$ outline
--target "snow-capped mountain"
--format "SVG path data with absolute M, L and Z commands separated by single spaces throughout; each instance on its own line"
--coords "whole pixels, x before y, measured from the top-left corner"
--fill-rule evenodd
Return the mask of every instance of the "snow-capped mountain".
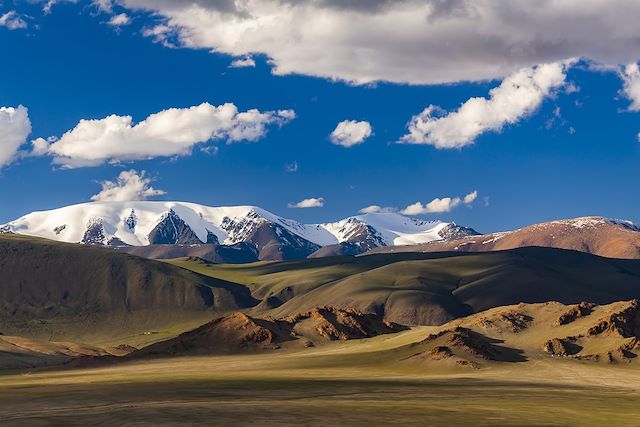
M 424 221 L 403 216 L 396 213 L 372 213 L 350 217 L 333 223 L 317 224 L 305 224 L 278 216 L 258 207 L 250 206 L 222 207 L 212 207 L 185 202 L 145 201 L 127 202 L 94 202 L 74 205 L 47 211 L 34 212 L 1 226 L 0 230 L 66 242 L 120 247 L 158 245 L 200 245 L 205 244 L 228 245 L 248 243 L 255 249 L 257 259 L 283 259 L 302 258 L 308 256 L 322 247 L 344 244 L 350 245 L 355 253 L 362 253 L 372 248 L 381 246 L 417 244 L 476 234 L 475 230 L 440 221 Z

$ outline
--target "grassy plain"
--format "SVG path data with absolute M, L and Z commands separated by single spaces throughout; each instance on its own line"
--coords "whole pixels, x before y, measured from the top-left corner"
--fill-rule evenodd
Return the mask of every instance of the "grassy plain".
M 222 425 L 369 425 L 494 426 L 637 426 L 640 418 L 640 371 L 636 364 L 608 365 L 549 358 L 531 359 L 523 363 L 492 363 L 481 369 L 449 369 L 408 360 L 412 350 L 408 344 L 421 340 L 433 328 L 421 327 L 397 334 L 347 342 L 334 342 L 315 348 L 287 352 L 277 351 L 251 355 L 162 358 L 75 369 L 5 372 L 0 378 L 0 419 L 3 425 L 30 426 L 120 425 L 125 426 Z

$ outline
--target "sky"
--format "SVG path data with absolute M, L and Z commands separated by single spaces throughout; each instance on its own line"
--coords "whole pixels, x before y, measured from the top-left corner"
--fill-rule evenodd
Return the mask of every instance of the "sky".
M 598 215 L 640 221 L 640 192 L 636 191 L 640 161 L 640 46 L 636 21 L 640 6 L 628 1 L 436 1 L 257 0 L 63 1 L 4 1 L 0 7 L 0 224 L 30 212 L 96 200 L 180 200 L 215 206 L 256 205 L 279 215 L 305 222 L 330 222 L 364 211 L 389 210 L 426 219 L 452 220 L 483 232 L 506 230 L 553 219 Z

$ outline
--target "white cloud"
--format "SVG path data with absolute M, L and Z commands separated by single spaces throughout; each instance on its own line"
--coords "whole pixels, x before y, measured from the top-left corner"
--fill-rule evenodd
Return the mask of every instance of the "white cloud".
M 21 105 L 15 108 L 13 107 L 0 107 L 0 168 L 10 163 L 16 158 L 20 146 L 26 142 L 28 136 L 31 132 L 31 123 L 28 116 L 28 109 Z
M 372 128 L 369 122 L 365 121 L 360 121 L 346 120 L 339 123 L 330 135 L 330 138 L 333 144 L 349 147 L 360 144 L 372 135 Z
M 14 10 L 1 14 L 0 19 L 0 27 L 5 27 L 10 30 L 25 29 L 28 27 L 27 22 Z
M 42 156 L 47 154 L 49 149 L 50 144 L 56 140 L 53 138 L 45 139 L 41 137 L 31 141 L 32 150 L 28 155 L 35 156 Z
M 130 17 L 125 13 L 121 13 L 111 17 L 107 23 L 109 25 L 115 27 L 119 27 L 128 25 L 132 22 L 131 21 Z
M 166 194 L 165 191 L 156 189 L 150 186 L 151 180 L 150 178 L 145 177 L 146 173 L 145 171 L 138 172 L 134 170 L 130 170 L 121 172 L 115 181 L 108 180 L 101 182 L 102 190 L 97 194 L 91 197 L 91 201 L 124 201 L 145 200 L 152 197 Z
M 258 53 L 266 54 L 271 60 L 276 74 L 296 73 L 363 83 L 382 80 L 420 84 L 444 83 L 502 78 L 524 67 L 582 57 L 609 64 L 626 64 L 640 58 L 636 17 L 640 16 L 640 2 L 629 0 L 473 0 L 376 0 L 364 1 L 342 0 L 122 0 L 124 6 L 153 11 L 166 18 L 165 24 L 177 28 L 180 45 L 192 48 L 204 48 L 238 57 Z
M 239 113 L 236 105 L 229 103 L 214 107 L 209 102 L 188 108 L 171 108 L 151 115 L 135 125 L 131 116 L 112 115 L 102 119 L 92 120 L 82 120 L 73 128 L 49 145 L 47 153 L 54 157 L 54 163 L 69 168 L 96 166 L 106 162 L 115 163 L 161 157 L 188 155 L 195 145 L 215 139 L 226 139 L 228 143 L 243 141 L 256 141 L 265 136 L 269 125 L 282 125 L 295 118 L 295 112 L 288 110 L 261 112 L 254 109 Z
M 175 48 L 177 47 L 173 40 L 177 37 L 178 28 L 170 26 L 163 24 L 143 28 L 141 32 L 144 37 L 148 37 L 152 39 L 155 43 L 159 43 L 168 48 Z
M 566 67 L 564 63 L 541 64 L 535 67 L 522 69 L 504 79 L 500 85 L 490 91 L 489 98 L 470 98 L 456 111 L 444 114 L 439 107 L 431 105 L 418 115 L 413 117 L 408 125 L 408 133 L 400 139 L 400 143 L 429 144 L 439 148 L 459 148 L 473 143 L 476 137 L 488 131 L 499 131 L 506 125 L 515 123 L 535 111 L 547 97 L 564 84 Z
M 464 196 L 463 200 L 464 204 L 468 204 L 467 205 L 471 204 L 477 199 L 478 193 L 477 191 L 474 191 Z
M 294 162 L 286 164 L 285 165 L 285 171 L 287 172 L 294 173 L 298 171 L 299 167 L 299 166 L 296 160 Z
M 234 60 L 230 65 L 231 68 L 240 68 L 251 67 L 255 67 L 255 62 L 253 58 L 249 56 L 247 56 Z
M 408 206 L 400 212 L 403 214 L 408 215 L 420 215 L 434 213 L 446 213 L 463 204 L 470 205 L 475 201 L 478 195 L 477 191 L 474 191 L 461 198 L 459 197 L 452 197 L 436 198 L 425 204 L 418 202 Z
M 296 203 L 289 203 L 288 206 L 290 208 L 314 208 L 323 207 L 325 202 L 323 198 L 308 198 Z
M 628 108 L 629 111 L 640 111 L 640 69 L 636 63 L 632 63 L 623 68 L 620 72 L 620 75 L 623 81 L 623 85 L 622 94 L 631 101 L 631 103 Z
M 107 13 L 112 13 L 113 9 L 113 0 L 93 0 L 91 3 L 99 10 L 102 12 Z
M 418 215 L 432 213 L 439 213 L 450 212 L 454 208 L 460 205 L 461 200 L 458 196 L 454 198 L 447 197 L 443 198 L 437 198 L 423 205 L 422 203 L 418 202 L 408 206 L 400 212 L 403 214 L 408 215 Z
M 371 213 L 388 213 L 397 212 L 397 208 L 389 207 L 382 207 L 378 205 L 370 205 L 370 206 L 360 209 L 359 212 L 360 213 L 366 214 Z

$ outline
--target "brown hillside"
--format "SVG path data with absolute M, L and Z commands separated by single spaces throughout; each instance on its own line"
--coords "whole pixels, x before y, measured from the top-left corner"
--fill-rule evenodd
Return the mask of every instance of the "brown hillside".
M 637 299 L 602 305 L 582 303 L 568 306 L 555 302 L 536 304 L 523 304 L 492 309 L 464 318 L 455 320 L 441 327 L 421 342 L 411 346 L 416 352 L 410 359 L 423 362 L 464 366 L 479 368 L 494 361 L 515 362 L 550 357 L 606 363 L 628 363 L 637 360 L 640 355 L 640 304 Z
M 279 319 L 258 319 L 239 312 L 216 319 L 193 330 L 184 333 L 175 338 L 153 344 L 132 354 L 133 358 L 148 355 L 174 355 L 223 354 L 253 352 L 265 350 L 273 350 L 283 347 L 310 347 L 324 341 L 357 339 L 371 337 L 382 334 L 397 332 L 407 328 L 385 321 L 377 315 L 364 313 L 354 309 L 338 309 L 324 307 L 314 309 L 309 312 Z
M 513 231 L 466 237 L 462 239 L 445 242 L 435 242 L 419 245 L 374 248 L 370 253 L 415 252 L 435 252 L 444 251 L 481 252 L 503 250 L 531 246 L 548 247 L 575 250 L 612 258 L 635 259 L 640 258 L 640 230 L 637 226 L 627 222 L 610 220 L 602 217 L 587 217 L 568 220 L 555 221 L 529 226 Z

